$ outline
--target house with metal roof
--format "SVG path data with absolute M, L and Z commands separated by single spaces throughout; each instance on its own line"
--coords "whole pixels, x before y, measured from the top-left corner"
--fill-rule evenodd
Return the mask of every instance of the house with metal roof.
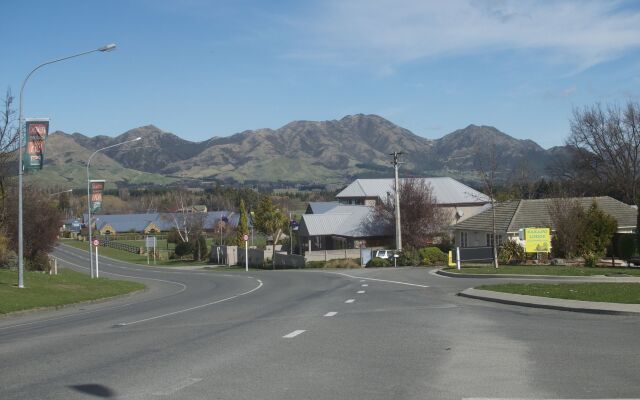
M 531 228 L 550 228 L 553 233 L 555 229 L 550 210 L 552 203 L 555 199 L 534 199 L 530 200 L 515 200 L 496 204 L 495 210 L 496 236 L 500 245 L 505 239 L 518 240 L 520 229 Z M 493 211 L 489 208 L 482 212 L 457 224 L 453 227 L 455 234 L 455 245 L 462 247 L 480 247 L 492 245 Z M 616 219 L 618 226 L 618 233 L 633 233 L 636 228 L 638 211 L 636 207 L 621 202 L 608 196 L 595 197 L 572 198 L 567 200 L 576 201 L 586 210 L 595 202 L 599 208 Z
M 407 179 L 419 179 L 429 186 L 438 206 L 444 208 L 450 216 L 449 223 L 453 225 L 481 212 L 490 201 L 488 196 L 450 177 L 431 177 L 429 178 L 403 178 L 399 181 Z M 374 206 L 388 200 L 394 194 L 394 179 L 357 179 L 336 195 L 336 199 L 342 204 Z
M 324 213 L 304 214 L 299 227 L 299 234 L 301 243 L 306 250 L 331 250 L 378 246 L 389 244 L 391 238 L 383 232 L 373 232 L 365 227 L 364 223 L 373 211 L 372 207 L 360 205 L 335 205 L 334 207 L 326 209 Z
M 176 224 L 180 225 L 184 224 L 186 218 L 202 218 L 202 225 L 204 230 L 211 232 L 215 231 L 221 222 L 236 227 L 239 222 L 239 214 L 227 211 L 214 211 L 216 212 L 196 213 L 156 213 L 134 214 L 118 214 L 92 215 L 93 228 L 101 234 L 105 235 L 132 232 L 146 234 L 164 232 L 171 230 Z M 88 221 L 88 214 L 84 214 L 84 221 Z
M 393 242 L 393 233 L 380 231 L 375 233 L 375 224 L 370 223 L 371 215 L 375 206 L 384 202 L 394 193 L 394 179 L 357 179 L 336 195 L 336 202 L 310 202 L 302 218 L 300 229 L 301 242 L 307 250 L 329 250 L 349 248 L 391 246 Z M 453 225 L 485 210 L 490 199 L 482 193 L 449 177 L 436 177 L 434 178 L 403 178 L 407 179 L 420 179 L 430 187 L 438 206 L 443 208 L 449 215 L 449 223 Z

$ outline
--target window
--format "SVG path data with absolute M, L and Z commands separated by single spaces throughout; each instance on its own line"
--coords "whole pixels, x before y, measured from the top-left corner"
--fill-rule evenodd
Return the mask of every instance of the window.
M 491 233 L 487 233 L 486 236 L 486 246 L 489 247 L 493 247 L 494 243 L 493 238 L 493 234 Z M 497 245 L 500 246 L 502 245 L 503 241 L 502 235 L 497 235 Z
M 487 233 L 486 236 L 486 246 L 489 247 L 493 247 L 494 242 L 493 241 L 493 234 L 491 233 Z
M 467 247 L 468 245 L 468 236 L 467 232 L 460 232 L 460 247 Z

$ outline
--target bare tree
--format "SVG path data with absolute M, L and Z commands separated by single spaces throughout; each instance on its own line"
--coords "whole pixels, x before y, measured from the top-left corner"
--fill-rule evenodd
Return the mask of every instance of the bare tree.
M 7 184 L 9 179 L 16 175 L 10 169 L 12 162 L 16 158 L 15 151 L 17 147 L 18 131 L 17 119 L 15 115 L 14 100 L 10 89 L 8 88 L 2 101 L 0 112 L 0 217 L 4 215 Z
M 161 218 L 166 221 L 170 221 L 176 229 L 181 241 L 188 244 L 190 238 L 203 230 L 206 214 L 198 212 L 193 212 L 193 203 L 187 203 L 186 199 L 190 199 L 183 190 L 177 190 L 172 192 L 175 209 L 174 212 L 161 213 Z
M 399 185 L 402 239 L 406 247 L 420 248 L 430 243 L 433 238 L 441 234 L 443 229 L 447 222 L 447 213 L 438 206 L 431 187 L 421 178 L 406 178 L 401 180 Z M 363 230 L 372 235 L 393 235 L 395 223 L 395 198 L 393 193 L 389 193 L 386 199 L 376 206 L 373 211 L 363 223 Z
M 574 257 L 578 254 L 584 229 L 585 211 L 581 204 L 574 198 L 555 198 L 550 200 L 548 208 L 554 230 L 554 239 L 553 248 L 554 254 L 570 258 Z
M 599 104 L 579 110 L 574 110 L 571 122 L 571 132 L 565 143 L 572 148 L 572 168 L 568 172 L 580 177 L 582 181 L 589 181 L 598 183 L 602 191 L 609 193 L 630 204 L 638 204 L 638 191 L 640 183 L 640 104 L 629 101 L 623 109 L 613 105 L 604 108 Z

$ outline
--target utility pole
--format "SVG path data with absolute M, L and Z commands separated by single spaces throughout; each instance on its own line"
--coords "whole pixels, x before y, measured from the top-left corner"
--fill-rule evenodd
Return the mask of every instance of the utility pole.
M 398 170 L 398 165 L 404 163 L 399 161 L 399 156 L 403 154 L 403 152 L 395 152 L 390 154 L 393 158 L 392 165 L 394 166 L 395 178 L 394 186 L 395 194 L 395 230 L 396 250 L 401 252 L 402 248 L 401 231 L 400 207 L 399 181 Z

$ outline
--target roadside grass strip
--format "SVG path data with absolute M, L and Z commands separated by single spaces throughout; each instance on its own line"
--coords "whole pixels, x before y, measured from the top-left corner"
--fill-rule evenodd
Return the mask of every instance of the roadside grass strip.
M 99 249 L 99 255 L 120 261 L 147 266 L 147 254 L 135 254 L 122 250 L 101 246 Z M 205 261 L 182 260 L 178 259 L 174 260 L 156 260 L 155 265 L 152 256 L 150 259 L 150 266 L 171 266 L 194 265 L 200 265 L 205 263 Z M 88 252 L 88 243 L 76 240 L 63 240 L 58 242 Z M 134 241 L 128 241 L 129 244 L 136 242 Z
M 443 271 L 463 274 L 484 274 L 543 275 L 572 276 L 591 276 L 595 275 L 618 276 L 640 276 L 640 268 L 589 267 L 569 266 L 539 265 L 507 265 L 501 266 L 497 269 L 492 266 L 480 265 L 470 265 L 468 266 L 462 266 L 461 270 L 458 270 L 454 267 L 448 268 L 444 268 Z
M 530 284 L 507 284 L 485 285 L 475 288 L 482 290 L 487 290 L 506 293 L 573 300 L 629 304 L 640 304 L 640 283 L 561 283 L 557 284 L 535 283 Z
M 145 285 L 139 283 L 101 278 L 91 279 L 88 275 L 63 268 L 58 275 L 50 275 L 38 272 L 25 272 L 25 288 L 21 289 L 17 288 L 18 272 L 0 269 L 0 315 L 12 312 L 45 307 L 57 307 L 69 304 L 106 298 L 120 295 L 143 289 Z

